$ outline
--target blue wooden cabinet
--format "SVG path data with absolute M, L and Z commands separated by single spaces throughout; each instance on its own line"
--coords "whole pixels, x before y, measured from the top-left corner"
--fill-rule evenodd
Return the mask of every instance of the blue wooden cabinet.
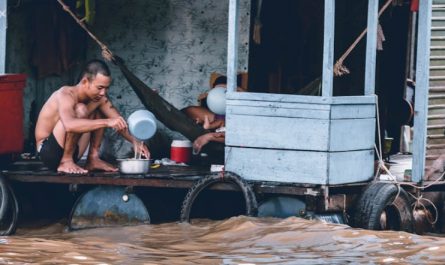
M 320 184 L 337 184 L 366 181 L 372 178 L 374 169 L 375 109 L 375 96 L 339 97 L 313 97 L 293 95 L 263 94 L 255 93 L 229 93 L 227 97 L 226 138 L 226 170 L 235 172 L 246 179 L 252 180 Z

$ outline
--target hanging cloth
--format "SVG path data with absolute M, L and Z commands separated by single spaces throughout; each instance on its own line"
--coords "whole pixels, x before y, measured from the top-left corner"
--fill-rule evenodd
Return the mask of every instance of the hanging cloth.
M 83 62 L 86 51 L 85 33 L 70 19 L 68 15 L 64 13 L 57 7 L 57 3 L 50 1 L 40 1 L 37 3 L 31 3 L 30 13 L 28 15 L 30 43 L 30 63 L 36 71 L 37 78 L 44 78 L 51 75 L 59 75 L 70 69 L 70 68 Z M 75 3 L 73 0 L 69 0 L 67 6 L 74 7 Z
M 254 43 L 258 45 L 261 44 L 261 28 L 262 30 L 261 16 L 262 0 L 258 0 L 256 14 L 254 22 L 253 39 Z

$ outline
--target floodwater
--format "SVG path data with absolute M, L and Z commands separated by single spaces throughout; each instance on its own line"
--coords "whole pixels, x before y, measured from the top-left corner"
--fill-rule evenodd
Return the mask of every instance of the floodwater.
M 345 225 L 337 225 L 297 218 L 286 219 L 235 217 L 222 221 L 208 221 L 204 220 L 194 221 L 193 224 L 173 223 L 127 227 L 92 229 L 70 232 L 66 232 L 60 223 L 36 229 L 19 229 L 16 236 L 0 237 L 0 264 L 182 264 L 354 264 L 445 264 L 445 238 L 410 234 L 402 232 L 379 231 L 369 231 L 353 229 Z

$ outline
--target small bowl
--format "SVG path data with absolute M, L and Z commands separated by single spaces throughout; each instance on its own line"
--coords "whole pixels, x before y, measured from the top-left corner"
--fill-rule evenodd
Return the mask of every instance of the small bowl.
M 124 174 L 144 174 L 148 173 L 151 162 L 151 160 L 149 159 L 138 159 L 128 158 L 126 159 L 117 159 L 118 163 L 119 171 Z

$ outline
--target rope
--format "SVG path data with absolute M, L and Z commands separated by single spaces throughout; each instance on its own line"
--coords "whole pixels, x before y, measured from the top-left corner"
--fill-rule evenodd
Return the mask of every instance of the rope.
M 365 28 L 363 31 L 353 43 L 346 51 L 337 61 L 334 66 L 334 75 L 337 76 L 341 76 L 345 74 L 349 74 L 350 72 L 347 68 L 347 67 L 343 65 L 344 61 L 363 38 L 366 35 L 368 28 Z M 380 10 L 378 14 L 378 18 L 381 18 L 380 17 L 383 13 L 389 6 L 392 2 L 394 0 L 388 0 L 385 4 Z
M 407 194 L 410 194 L 415 200 L 416 201 L 412 204 L 413 206 L 413 211 L 420 206 L 422 207 L 426 214 L 427 221 L 432 225 L 436 224 L 438 220 L 438 217 L 439 213 L 437 208 L 434 203 L 430 200 L 426 198 L 423 198 L 423 195 L 416 197 L 413 195 L 409 193 Z M 424 204 L 421 202 L 422 200 L 427 202 L 434 208 L 435 212 L 435 219 L 433 220 L 432 221 L 430 217 L 427 213 L 429 212 Z
M 398 191 L 394 201 L 399 197 L 401 190 L 400 184 L 395 177 L 384 164 L 382 153 L 381 144 L 379 110 L 378 98 L 376 94 L 376 103 L 379 150 L 375 144 L 375 147 L 379 162 L 379 166 L 374 179 L 375 181 L 381 168 L 389 175 L 392 182 L 397 185 Z M 103 43 L 88 29 L 83 21 L 78 18 L 62 0 L 57 0 L 64 10 L 70 14 L 74 19 L 102 49 L 102 55 L 104 59 L 111 61 L 114 59 L 113 54 L 107 46 Z M 334 71 L 335 75 L 340 76 L 345 73 L 349 73 L 349 71 L 343 64 L 344 61 L 367 32 L 367 27 L 336 63 L 334 67 Z M 420 205 L 426 210 L 425 205 L 421 202 L 422 200 L 428 202 L 434 209 L 436 213 L 434 222 L 427 217 L 428 221 L 432 224 L 436 224 L 438 217 L 438 212 L 437 208 L 432 201 L 421 196 L 417 197 L 408 192 L 416 201 L 413 204 L 413 210 Z M 426 186 L 421 187 L 413 184 L 403 184 L 421 190 L 426 189 L 443 179 L 445 172 L 438 179 Z M 392 1 L 393 0 L 388 0 L 379 12 L 378 17 L 383 13 Z M 221 175 L 224 179 L 224 170 Z
M 108 47 L 97 38 L 87 27 L 84 22 L 77 17 L 71 10 L 68 5 L 67 5 L 61 0 L 57 0 L 62 7 L 64 11 L 68 12 L 74 19 L 89 35 L 101 48 L 102 50 L 102 57 L 108 61 L 110 61 L 114 60 L 113 54 Z
M 378 159 L 379 166 L 374 177 L 374 181 L 377 181 L 377 178 L 381 169 L 389 176 L 390 182 L 396 185 L 398 189 L 397 195 L 394 197 L 393 203 L 399 197 L 401 190 L 401 184 L 385 165 L 383 159 L 381 145 L 381 136 L 380 131 L 381 131 L 379 115 L 379 109 L 378 96 L 376 95 L 376 99 L 377 123 L 379 150 L 375 144 L 374 146 Z M 426 213 L 428 212 L 427 207 L 421 202 L 424 201 L 432 206 L 435 212 L 435 218 L 433 221 L 427 214 L 426 217 L 428 222 L 432 225 L 436 224 L 438 220 L 439 213 L 437 208 L 433 202 L 427 198 L 423 198 L 423 194 L 417 197 L 408 191 L 407 193 L 415 200 L 413 204 L 413 213 L 416 208 L 422 207 Z M 433 182 L 428 185 L 424 186 L 420 186 L 409 183 L 403 183 L 403 185 L 412 187 L 417 190 L 423 190 L 429 188 L 443 179 L 445 175 L 444 171 L 441 176 Z

